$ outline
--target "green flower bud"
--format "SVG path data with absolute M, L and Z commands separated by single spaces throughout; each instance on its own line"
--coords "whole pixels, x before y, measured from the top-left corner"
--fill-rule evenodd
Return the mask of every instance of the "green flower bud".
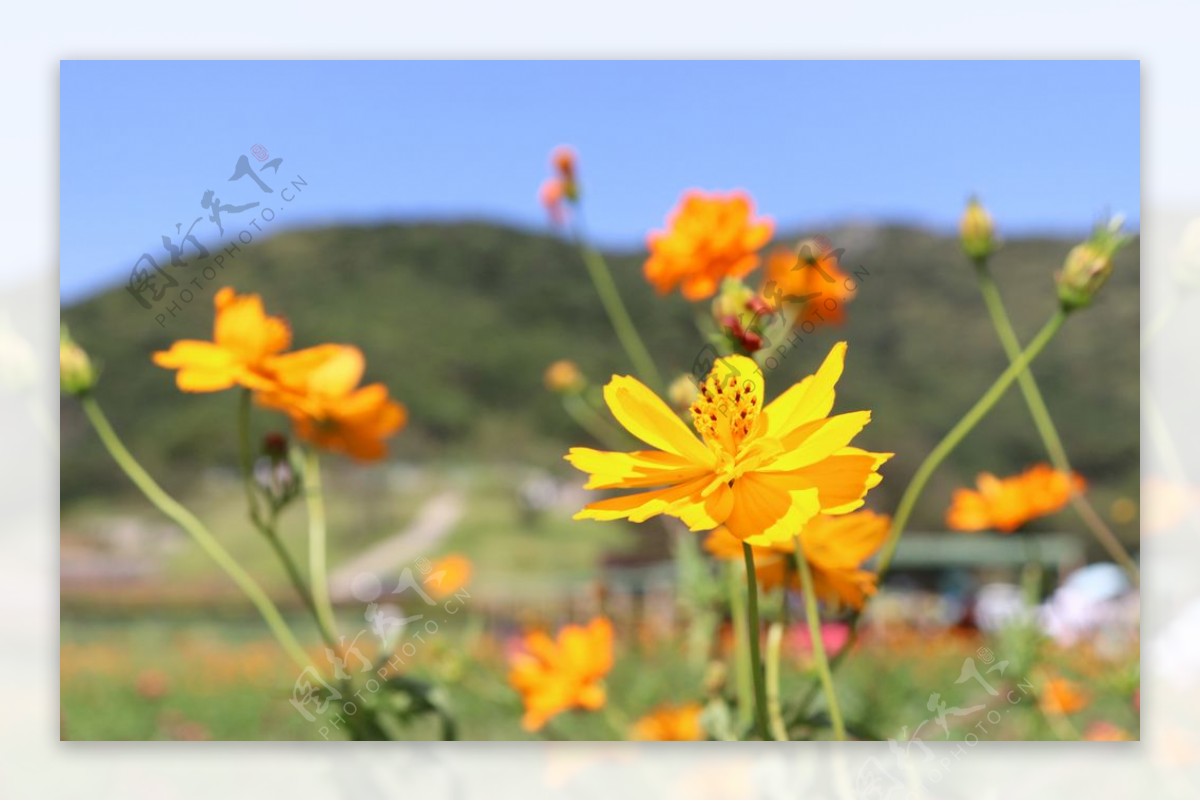
M 997 246 L 993 221 L 989 213 L 976 198 L 971 198 L 960 221 L 960 237 L 964 252 L 973 260 L 987 259 L 995 250 Z
M 1059 301 L 1065 310 L 1072 311 L 1090 305 L 1096 294 L 1109 278 L 1113 269 L 1113 259 L 1117 251 L 1132 238 L 1121 232 L 1122 219 L 1118 217 L 1110 221 L 1106 226 L 1098 227 L 1088 240 L 1074 247 L 1067 255 L 1063 267 L 1056 276 Z
M 60 380 L 62 391 L 74 396 L 86 395 L 96 384 L 98 373 L 86 352 L 72 339 L 65 324 L 60 331 Z

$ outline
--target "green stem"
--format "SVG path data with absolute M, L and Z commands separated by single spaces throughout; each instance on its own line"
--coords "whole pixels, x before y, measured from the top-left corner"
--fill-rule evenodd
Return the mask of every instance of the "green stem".
M 1067 313 L 1059 308 L 1029 344 L 976 403 L 941 440 L 919 466 L 902 495 L 880 555 L 876 570 L 879 580 L 887 572 L 902 534 L 917 500 L 934 471 L 995 404 L 1016 379 L 1041 352 L 1057 333 L 1065 321 Z M 858 637 L 861 611 L 853 617 L 847 642 L 831 663 L 835 669 L 850 651 Z M 802 720 L 816 693 L 815 685 L 797 707 L 790 721 Z
M 312 663 L 274 604 L 258 584 L 234 559 L 192 513 L 164 491 L 127 450 L 94 399 L 84 396 L 81 400 L 82 408 L 111 456 L 144 495 L 164 514 L 186 531 L 192 538 L 233 580 L 255 606 L 282 647 L 299 667 L 306 670 Z
M 738 719 L 740 729 L 744 729 L 753 721 L 753 686 L 749 656 L 743 585 L 737 574 L 736 563 L 730 562 L 727 572 L 731 619 L 733 623 L 735 648 L 734 661 L 735 684 L 737 693 Z
M 259 512 L 258 500 L 253 481 L 253 459 L 250 444 L 250 416 L 251 394 L 248 389 L 242 389 L 239 402 L 238 425 L 240 449 L 240 461 L 247 503 L 248 512 L 253 523 L 264 534 L 264 525 Z
M 661 376 L 621 298 L 617 287 L 605 260 L 600 253 L 588 245 L 582 232 L 582 224 L 577 222 L 575 232 L 575 239 L 588 271 L 618 339 L 638 374 L 656 390 L 662 390 L 663 384 Z
M 1032 371 L 1025 369 L 1018 376 L 1018 383 L 1035 425 L 1055 469 L 1066 474 L 1073 472 L 1066 451 Z M 1113 559 L 1122 566 L 1136 587 L 1140 584 L 1139 568 L 1116 536 L 1096 511 L 1085 494 L 1072 490 L 1071 501 L 1073 507 L 1097 540 Z M 1011 363 L 1020 357 L 1021 346 L 985 259 L 976 263 L 976 271 L 984 301 L 1000 341 Z
M 781 712 L 780 693 L 780 668 L 784 623 L 777 621 L 770 624 L 768 629 L 766 663 L 766 689 L 769 727 L 773 738 L 778 741 L 789 741 L 787 729 Z
M 562 402 L 565 409 L 573 420 L 590 435 L 605 446 L 617 450 L 623 449 L 619 438 L 620 434 L 613 428 L 577 393 L 562 394 Z
M 1027 367 L 1041 352 L 1061 328 L 1067 317 L 1066 311 L 1058 309 L 1028 345 L 975 404 L 936 445 L 919 466 L 901 497 L 886 541 L 880 552 L 877 570 L 880 579 L 887 572 L 901 536 L 916 503 L 932 475 L 945 459 L 988 413 Z
M 835 738 L 840 741 L 846 739 L 845 727 L 833 680 L 829 662 L 824 646 L 819 613 L 811 570 L 804 554 L 802 540 L 797 537 L 797 550 L 792 555 L 800 575 L 806 615 L 817 669 L 826 700 L 834 732 Z
M 757 580 L 752 547 L 743 541 L 743 552 L 746 570 L 747 600 L 747 639 L 749 646 L 750 661 L 755 699 L 755 721 L 760 738 L 765 741 L 770 739 L 767 722 L 767 709 L 765 683 L 760 648 L 760 628 L 758 610 Z
M 330 599 L 326 560 L 326 521 L 318 455 L 315 449 L 309 448 L 305 458 L 304 484 L 309 522 L 309 576 L 316 617 L 320 626 L 336 642 L 336 626 Z

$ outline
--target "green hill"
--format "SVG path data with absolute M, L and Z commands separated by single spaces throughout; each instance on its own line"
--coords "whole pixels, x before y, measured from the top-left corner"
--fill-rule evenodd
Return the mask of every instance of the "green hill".
M 463 223 L 343 227 L 289 232 L 249 246 L 175 318 L 161 326 L 120 286 L 61 311 L 79 341 L 104 365 L 97 396 L 132 449 L 171 488 L 182 491 L 206 464 L 235 464 L 231 426 L 236 400 L 232 393 L 187 397 L 175 391 L 172 373 L 152 366 L 149 354 L 182 337 L 210 338 L 214 288 L 226 284 L 263 294 L 268 311 L 290 319 L 297 348 L 328 341 L 358 344 L 368 356 L 368 379 L 385 381 L 410 410 L 410 426 L 393 441 L 393 458 L 411 461 L 473 459 L 533 462 L 569 471 L 560 461 L 565 444 L 586 441 L 542 386 L 542 371 L 555 358 L 572 358 L 594 380 L 602 382 L 614 371 L 629 371 L 575 250 L 559 239 L 489 224 Z M 838 409 L 873 408 L 875 420 L 859 440 L 864 447 L 897 452 L 872 503 L 888 510 L 919 459 L 1006 365 L 957 240 L 906 227 L 884 227 L 823 231 L 845 251 L 844 266 L 860 273 L 860 287 L 846 326 L 809 335 L 768 378 L 769 394 L 812 369 L 839 337 L 850 341 L 848 368 L 840 389 Z M 1100 505 L 1119 495 L 1138 497 L 1138 258 L 1136 246 L 1120 255 L 1115 276 L 1094 307 L 1075 316 L 1035 368 L 1075 464 L 1094 484 Z M 1015 389 L 940 473 L 928 491 L 915 525 L 936 528 L 951 489 L 984 468 L 1009 473 L 1045 456 Z M 689 371 L 703 344 L 693 325 L 691 306 L 677 296 L 659 298 L 641 278 L 639 254 L 609 256 L 620 290 L 665 374 Z M 1055 307 L 1052 275 L 1073 242 L 1044 238 L 1009 241 L 994 260 L 995 273 L 1020 335 L 1027 340 Z M 61 491 L 64 503 L 127 489 L 69 398 L 62 405 Z M 1136 537 L 1132 523 L 1122 535 Z

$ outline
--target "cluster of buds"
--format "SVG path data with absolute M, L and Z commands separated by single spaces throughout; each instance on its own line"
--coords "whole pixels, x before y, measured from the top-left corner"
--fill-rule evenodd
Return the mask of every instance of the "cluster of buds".
M 552 222 L 557 225 L 563 224 L 566 218 L 566 204 L 576 205 L 580 198 L 580 187 L 577 176 L 576 156 L 573 150 L 566 146 L 558 146 L 552 153 L 551 160 L 554 176 L 545 180 L 539 189 L 539 200 L 546 209 Z
M 98 372 L 85 351 L 72 339 L 65 324 L 60 331 L 60 384 L 63 392 L 79 397 L 86 395 L 95 386 L 98 376 Z
M 979 201 L 973 197 L 969 201 L 960 223 L 960 240 L 964 251 L 973 261 L 984 261 L 993 254 L 997 246 L 994 224 L 991 216 Z
M 271 432 L 264 437 L 260 456 L 254 466 L 254 475 L 255 481 L 274 511 L 280 510 L 296 497 L 301 487 L 297 471 L 291 460 L 287 436 L 277 432 Z
M 1056 275 L 1059 302 L 1064 310 L 1071 311 L 1090 305 L 1096 294 L 1107 281 L 1113 270 L 1113 259 L 1117 251 L 1131 240 L 1131 236 L 1122 232 L 1123 217 L 1113 217 L 1107 224 L 1098 226 L 1088 240 L 1074 247 L 1067 255 L 1063 267 Z
M 773 311 L 771 305 L 759 294 L 737 279 L 726 279 L 712 305 L 712 314 L 721 332 L 734 347 L 747 354 L 752 354 L 765 346 L 761 324 Z

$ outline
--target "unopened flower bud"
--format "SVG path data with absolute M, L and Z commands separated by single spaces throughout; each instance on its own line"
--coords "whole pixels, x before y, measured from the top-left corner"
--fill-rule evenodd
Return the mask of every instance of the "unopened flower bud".
M 723 282 L 721 290 L 713 302 L 712 311 L 714 319 L 721 331 L 733 344 L 747 353 L 753 353 L 763 347 L 760 319 L 769 311 L 769 307 L 760 295 L 737 279 L 728 279 Z
M 580 191 L 577 178 L 576 165 L 576 155 L 574 150 L 567 146 L 558 146 L 552 153 L 551 161 L 562 187 L 564 196 L 568 201 L 574 203 L 579 200 Z
M 560 360 L 551 364 L 544 373 L 544 383 L 547 389 L 555 393 L 566 394 L 579 392 L 585 387 L 586 381 L 575 363 L 569 360 Z
M 1121 218 L 1115 218 L 1108 225 L 1097 229 L 1088 240 L 1074 247 L 1067 255 L 1063 267 L 1056 276 L 1059 301 L 1065 310 L 1070 311 L 1089 306 L 1096 294 L 1107 281 L 1113 270 L 1113 259 L 1116 252 L 1131 238 L 1121 233 Z
M 996 249 L 995 233 L 993 221 L 989 213 L 976 198 L 971 198 L 960 221 L 960 237 L 964 252 L 973 260 L 987 259 Z
M 60 332 L 60 382 L 62 391 L 75 396 L 85 395 L 95 386 L 98 374 L 88 355 L 71 337 L 67 328 L 63 326 Z
M 676 411 L 682 413 L 690 408 L 698 396 L 698 387 L 694 377 L 687 374 L 682 374 L 669 385 L 667 393 L 670 404 Z

